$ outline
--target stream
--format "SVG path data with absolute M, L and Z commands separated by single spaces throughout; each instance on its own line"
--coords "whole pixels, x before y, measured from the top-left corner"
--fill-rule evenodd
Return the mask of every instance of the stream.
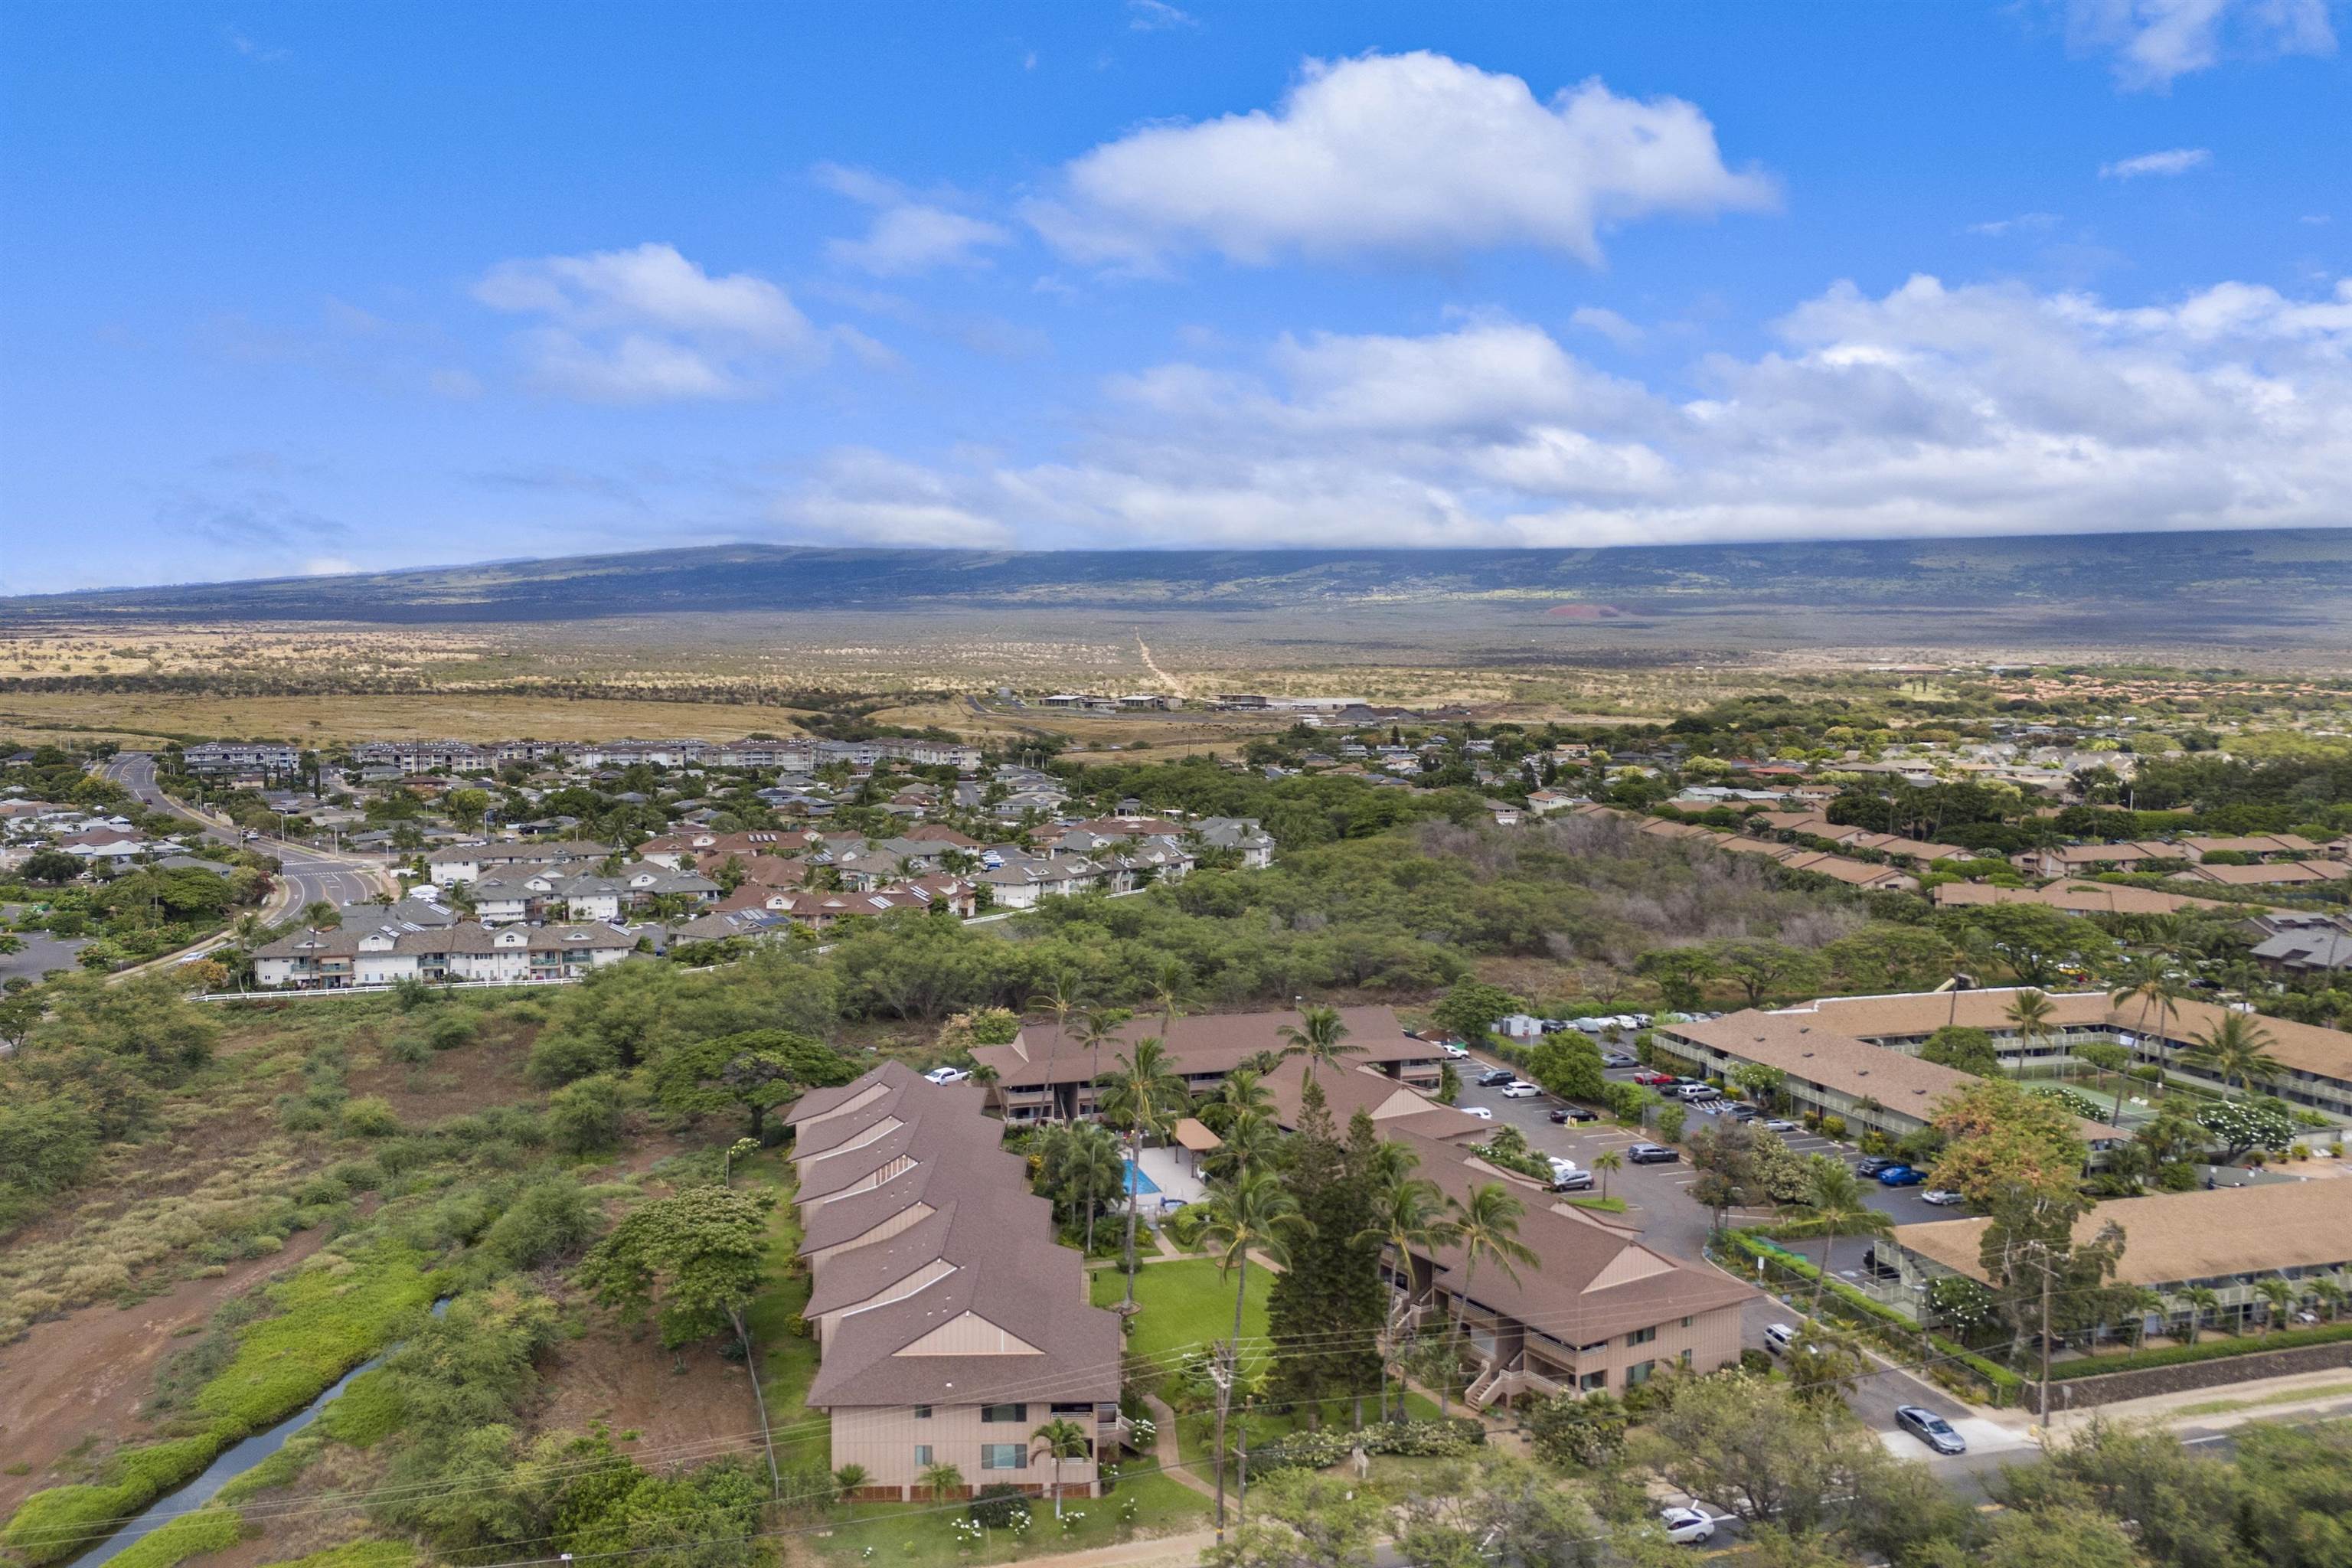
M 395 1345 L 350 1370 L 301 1409 L 271 1427 L 242 1439 L 225 1450 L 194 1479 L 160 1498 L 103 1542 L 71 1561 L 66 1568 L 97 1568 L 159 1528 L 209 1503 L 227 1482 L 249 1470 L 279 1450 L 289 1438 L 318 1419 L 324 1407 L 341 1395 L 356 1378 L 382 1364 L 399 1347 Z M 433 1304 L 433 1316 L 442 1316 L 452 1298 L 444 1298 Z

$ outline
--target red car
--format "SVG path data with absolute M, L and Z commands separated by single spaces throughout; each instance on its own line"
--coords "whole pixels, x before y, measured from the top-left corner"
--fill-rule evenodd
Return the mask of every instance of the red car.
M 1656 1087 L 1673 1084 L 1677 1081 L 1675 1075 L 1655 1070 L 1644 1070 L 1633 1075 L 1632 1081 L 1638 1085 Z

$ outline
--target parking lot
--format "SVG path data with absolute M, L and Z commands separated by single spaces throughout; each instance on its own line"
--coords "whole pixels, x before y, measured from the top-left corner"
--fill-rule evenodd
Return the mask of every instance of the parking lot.
M 1626 1165 L 1608 1174 L 1607 1192 L 1629 1205 L 1622 1220 L 1640 1226 L 1644 1243 L 1669 1256 L 1703 1262 L 1711 1215 L 1688 1194 L 1696 1174 L 1685 1160 L 1669 1164 Z M 1559 1101 L 1549 1095 L 1506 1100 L 1497 1088 L 1476 1088 L 1478 1073 L 1505 1064 L 1475 1055 L 1456 1066 L 1463 1080 L 1460 1105 L 1486 1107 L 1496 1123 L 1516 1126 L 1539 1155 L 1559 1155 L 1590 1171 L 1595 1154 L 1652 1140 L 1603 1120 L 1563 1126 L 1548 1120 Z M 1891 1451 L 1945 1466 L 1966 1468 L 1983 1459 L 1937 1458 L 1912 1437 L 1894 1431 L 1894 1410 L 1903 1403 L 1925 1405 L 1959 1425 L 1977 1454 L 2003 1452 L 2017 1444 L 1955 1399 L 1906 1373 L 1889 1370 L 1864 1378 L 1850 1401 L 1857 1415 L 1885 1436 Z M 1967 1210 L 1929 1205 L 1921 1198 L 1925 1187 L 1887 1188 L 1864 1179 L 1866 1201 L 1901 1224 L 1961 1216 Z M 1769 1296 L 1749 1308 L 1744 1322 L 1746 1342 L 1761 1348 L 1763 1328 L 1771 1322 L 1801 1321 L 1796 1308 Z M 1850 1238 L 1838 1241 L 1830 1256 L 1832 1277 L 1861 1284 L 1867 1242 Z M 1794 1152 L 1856 1160 L 1854 1149 L 1801 1129 L 1781 1135 Z M 1685 1121 L 1685 1132 L 1713 1123 L 1713 1119 L 1694 1110 Z M 1771 1210 L 1734 1211 L 1732 1220 L 1766 1218 Z M 1630 1081 L 1635 1068 L 1609 1069 L 1610 1079 Z M 1809 1258 L 1821 1258 L 1820 1243 L 1797 1244 Z

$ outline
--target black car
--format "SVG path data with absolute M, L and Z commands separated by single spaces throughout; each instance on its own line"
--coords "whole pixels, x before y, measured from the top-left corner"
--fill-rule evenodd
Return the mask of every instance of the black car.
M 1670 1147 L 1646 1142 L 1636 1142 L 1626 1151 L 1625 1157 L 1629 1163 L 1637 1164 L 1679 1163 L 1679 1152 Z
M 1958 1455 L 1967 1452 L 1966 1440 L 1946 1419 L 1932 1411 L 1914 1405 L 1899 1406 L 1895 1414 L 1898 1427 L 1912 1434 L 1941 1455 Z
M 1516 1079 L 1517 1074 L 1511 1070 L 1503 1068 L 1491 1068 L 1480 1074 L 1476 1081 L 1478 1087 L 1496 1087 L 1510 1083 Z
M 1881 1156 L 1868 1156 L 1860 1161 L 1855 1167 L 1855 1173 L 1858 1176 L 1871 1178 L 1903 1163 L 1898 1159 Z
M 1579 1123 L 1598 1121 L 1598 1113 L 1591 1109 L 1575 1105 L 1555 1107 L 1549 1114 L 1549 1121 L 1555 1124 Z

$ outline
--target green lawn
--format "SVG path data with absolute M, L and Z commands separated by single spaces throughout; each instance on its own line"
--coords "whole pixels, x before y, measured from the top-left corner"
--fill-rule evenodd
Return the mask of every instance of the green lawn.
M 1140 1309 L 1127 1343 L 1131 1351 L 1171 1365 L 1181 1352 L 1232 1335 L 1236 1279 L 1221 1273 L 1213 1262 L 1202 1259 L 1148 1264 L 1138 1270 L 1136 1298 Z M 1266 1301 L 1273 1277 L 1267 1269 L 1251 1267 L 1241 1329 L 1244 1342 L 1264 1341 L 1268 1331 Z M 1122 1270 L 1097 1271 L 1091 1278 L 1092 1300 L 1098 1306 L 1116 1306 L 1125 1299 L 1126 1279 Z
M 738 1164 L 735 1180 L 746 1188 L 762 1186 L 778 1199 L 770 1219 L 770 1241 L 767 1261 L 770 1286 L 752 1303 L 746 1321 L 760 1352 L 759 1376 L 772 1429 L 779 1435 L 779 1447 L 789 1437 L 797 1446 L 823 1433 L 810 1423 L 825 1419 L 806 1408 L 805 1397 L 816 1373 L 819 1353 L 814 1340 L 793 1332 L 792 1325 L 810 1299 L 811 1282 L 795 1258 L 803 1236 L 793 1204 L 795 1191 L 792 1169 L 780 1153 L 772 1151 Z M 809 1452 L 826 1452 L 827 1444 L 810 1443 Z
M 835 1510 L 833 1531 L 803 1538 L 820 1555 L 833 1563 L 873 1564 L 875 1568 L 942 1568 L 954 1563 L 994 1563 L 1111 1545 L 1132 1538 L 1181 1533 L 1205 1526 L 1212 1508 L 1209 1500 L 1167 1477 L 1147 1472 L 1118 1482 L 1108 1498 L 1065 1500 L 1066 1522 L 1055 1521 L 1049 1501 L 1036 1500 L 1030 1528 L 1023 1534 L 996 1530 L 976 1546 L 966 1547 L 950 1522 L 967 1517 L 962 1505 L 859 1503 Z

